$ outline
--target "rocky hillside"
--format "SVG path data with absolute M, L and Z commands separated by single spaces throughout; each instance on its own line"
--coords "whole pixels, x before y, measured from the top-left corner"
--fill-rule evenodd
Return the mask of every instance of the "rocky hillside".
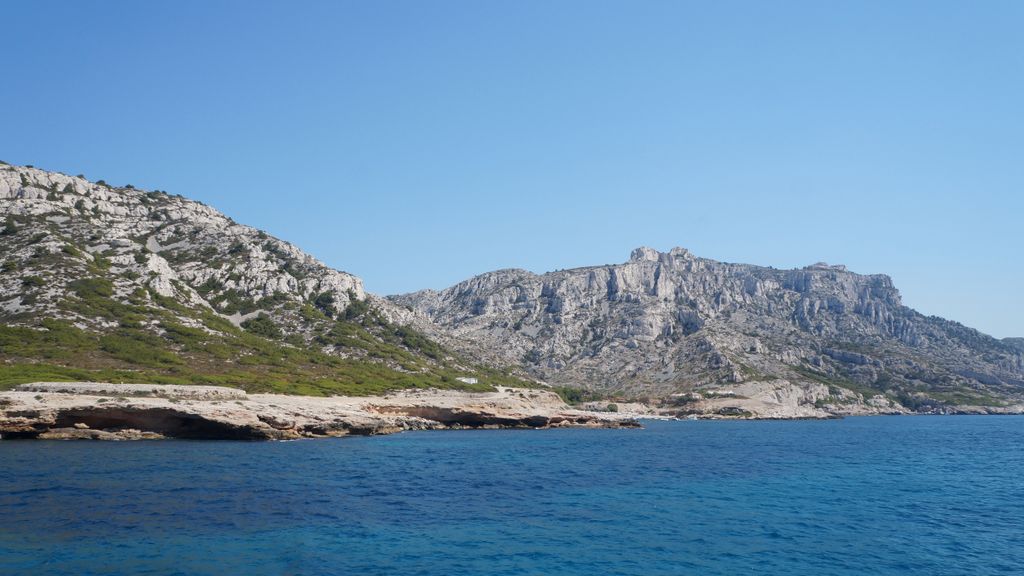
M 204 204 L 158 191 L 144 191 L 31 168 L 0 164 L 0 387 L 38 380 L 70 380 L 224 384 L 256 391 L 279 391 L 308 394 L 361 393 L 416 386 L 471 388 L 501 383 L 523 384 L 497 371 L 470 365 L 407 326 L 410 312 L 365 293 L 359 278 L 330 268 L 290 244 L 238 223 Z
M 487 356 L 495 362 L 519 363 L 534 376 L 552 384 L 568 385 L 631 397 L 667 397 L 682 405 L 724 397 L 790 398 L 792 403 L 842 414 L 854 405 L 888 411 L 946 411 L 954 405 L 1002 406 L 1019 401 L 1024 391 L 1024 354 L 1018 342 L 997 340 L 954 322 L 922 315 L 903 305 L 889 276 L 855 274 L 840 266 L 817 264 L 793 271 L 700 259 L 680 247 L 663 254 L 649 248 L 638 248 L 627 263 L 566 270 L 539 275 L 522 270 L 502 270 L 478 276 L 442 291 L 425 291 L 393 297 L 393 301 L 426 314 L 434 324 L 423 327 L 466 353 Z

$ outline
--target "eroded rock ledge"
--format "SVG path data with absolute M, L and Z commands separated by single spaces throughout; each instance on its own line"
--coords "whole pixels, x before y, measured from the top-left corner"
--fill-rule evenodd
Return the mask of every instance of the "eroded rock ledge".
M 274 440 L 392 433 L 407 430 L 470 428 L 636 427 L 638 422 L 626 416 L 574 410 L 551 391 L 504 388 L 485 393 L 430 390 L 404 391 L 386 396 L 325 398 L 260 394 L 249 395 L 239 390 L 218 387 L 61 383 L 36 383 L 23 385 L 10 392 L 0 393 L 0 438 L 81 439 L 123 440 L 168 438 Z

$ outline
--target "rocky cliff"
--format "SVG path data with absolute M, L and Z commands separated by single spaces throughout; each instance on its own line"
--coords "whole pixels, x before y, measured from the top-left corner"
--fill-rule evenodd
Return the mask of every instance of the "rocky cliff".
M 470 365 L 408 326 L 410 312 L 364 292 L 360 278 L 330 268 L 294 246 L 254 228 L 237 223 L 209 206 L 176 195 L 88 181 L 84 178 L 0 163 L 0 386 L 49 379 L 219 384 L 304 394 L 365 393 L 412 386 L 473 387 L 458 379 L 476 378 L 479 387 L 520 381 L 495 371 Z
M 524 270 L 502 270 L 478 276 L 441 291 L 426 291 L 392 297 L 392 301 L 427 315 L 433 324 L 423 328 L 462 351 L 499 362 L 518 363 L 542 381 L 633 397 L 671 398 L 684 410 L 712 398 L 747 398 L 784 389 L 794 406 L 810 406 L 837 414 L 849 411 L 947 411 L 961 405 L 1002 405 L 1019 401 L 1024 391 L 1024 355 L 1015 343 L 997 340 L 954 322 L 925 316 L 903 305 L 889 276 L 859 275 L 839 266 L 820 263 L 791 271 L 698 258 L 680 247 L 664 252 L 639 247 L 624 264 L 588 267 L 537 275 Z
M 1024 338 L 1004 338 L 1002 342 L 1009 346 L 1020 351 L 1024 352 Z
M 625 416 L 572 409 L 552 392 L 533 389 L 512 389 L 500 387 L 488 392 L 442 391 L 398 391 L 385 396 L 323 398 L 246 393 L 239 390 L 218 387 L 68 383 L 33 383 L 9 392 L 0 392 L 0 439 L 74 439 L 129 440 L 169 438 L 271 440 L 385 434 L 408 430 L 467 428 L 537 428 L 577 426 L 592 427 L 637 427 L 637 422 Z

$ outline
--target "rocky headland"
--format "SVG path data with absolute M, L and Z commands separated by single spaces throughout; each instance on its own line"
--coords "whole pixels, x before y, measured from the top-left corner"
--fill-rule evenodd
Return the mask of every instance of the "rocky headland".
M 381 396 L 351 397 L 317 397 L 268 394 L 247 394 L 240 390 L 220 387 L 79 383 L 37 383 L 18 386 L 16 390 L 0 393 L 0 439 L 74 439 L 127 440 L 173 438 L 196 439 L 272 440 L 387 434 L 410 430 L 432 430 L 478 428 L 634 427 L 637 421 L 627 414 L 604 413 L 570 408 L 553 392 L 533 389 L 499 388 L 492 392 L 474 392 L 431 390 L 408 390 Z

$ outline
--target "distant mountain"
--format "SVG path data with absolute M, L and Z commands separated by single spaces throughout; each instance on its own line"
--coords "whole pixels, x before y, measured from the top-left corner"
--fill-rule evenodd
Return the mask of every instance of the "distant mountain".
M 1024 397 L 1024 354 L 1021 340 L 1000 341 L 954 322 L 921 314 L 903 305 L 889 276 L 854 274 L 842 266 L 817 264 L 793 271 L 700 259 L 680 247 L 663 254 L 649 248 L 637 248 L 628 262 L 538 274 L 522 270 L 502 270 L 478 276 L 441 291 L 424 291 L 392 297 L 392 301 L 427 315 L 433 324 L 422 328 L 467 354 L 520 365 L 542 381 L 634 397 L 705 396 L 741 388 L 763 397 L 796 391 L 799 403 L 827 406 L 837 414 L 847 405 L 873 403 L 896 410 L 942 411 L 951 406 L 976 405 L 1000 406 Z
M 254 391 L 267 390 L 309 394 L 364 393 L 414 386 L 473 388 L 458 378 L 490 384 L 522 381 L 462 360 L 408 326 L 412 314 L 364 291 L 360 278 L 330 268 L 290 244 L 251 227 L 239 224 L 209 206 L 159 191 L 144 191 L 31 168 L 0 164 L 0 387 L 38 380 L 75 380 L 226 384 Z
M 1005 338 L 1001 341 L 1009 346 L 1014 348 L 1020 351 L 1024 351 L 1024 338 L 1016 337 L 1012 338 Z

